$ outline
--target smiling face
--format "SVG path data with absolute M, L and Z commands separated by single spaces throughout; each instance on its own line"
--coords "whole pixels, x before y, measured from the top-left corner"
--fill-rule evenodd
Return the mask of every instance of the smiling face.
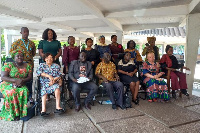
M 102 37 L 99 39 L 100 43 L 105 44 L 105 39 L 106 38 Z
M 115 36 L 111 39 L 112 43 L 116 43 L 117 41 L 117 36 Z
M 109 62 L 111 59 L 111 57 L 109 53 L 104 53 L 104 60 L 105 62 Z
M 48 32 L 48 40 L 54 39 L 53 38 L 53 33 L 50 29 Z
M 173 53 L 173 48 L 169 48 L 167 52 L 167 53 L 170 57 Z
M 20 53 L 14 56 L 16 57 L 14 58 L 15 62 L 20 63 L 22 63 L 24 59 L 24 57 L 23 53 Z
M 86 47 L 91 47 L 93 45 L 93 41 L 92 40 L 88 40 L 86 45 L 88 46 Z
M 70 45 L 74 45 L 75 43 L 75 38 L 73 37 L 69 37 L 68 42 Z
M 20 33 L 22 34 L 22 38 L 24 39 L 28 39 L 29 33 L 29 29 L 25 27 L 23 28 L 22 29 Z
M 130 53 L 126 53 L 124 56 L 124 60 L 129 61 L 130 61 L 131 57 L 131 54 Z
M 148 61 L 150 62 L 154 62 L 155 61 L 155 57 L 154 53 L 148 53 L 147 56 Z
M 85 62 L 86 60 L 86 53 L 85 52 L 81 52 L 79 56 L 79 60 L 82 62 Z
M 46 64 L 51 65 L 53 63 L 53 59 L 52 55 L 50 55 L 46 57 L 45 60 Z
M 155 40 L 152 39 L 147 42 L 152 46 L 155 46 Z

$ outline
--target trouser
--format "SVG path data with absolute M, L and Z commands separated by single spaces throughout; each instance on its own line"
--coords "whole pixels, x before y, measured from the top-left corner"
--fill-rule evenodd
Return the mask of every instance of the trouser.
M 89 92 L 86 98 L 85 99 L 85 104 L 87 104 L 93 100 L 93 98 L 95 95 L 98 89 L 98 87 L 94 82 L 88 81 L 89 82 L 81 83 L 75 83 L 73 82 L 72 86 L 72 90 L 75 102 L 76 105 L 80 105 L 80 94 L 81 90 L 88 90 Z
M 170 76 L 171 80 L 171 84 L 172 90 L 183 89 L 187 89 L 186 76 L 187 75 L 181 72 L 175 71 L 171 71 Z
M 107 92 L 109 96 L 112 103 L 113 104 L 114 104 L 118 105 L 122 107 L 123 105 L 123 101 L 124 87 L 122 82 L 116 81 L 110 81 L 107 83 L 103 82 L 102 84 L 107 90 Z M 115 99 L 114 95 L 114 91 L 118 92 L 117 93 L 117 97 Z

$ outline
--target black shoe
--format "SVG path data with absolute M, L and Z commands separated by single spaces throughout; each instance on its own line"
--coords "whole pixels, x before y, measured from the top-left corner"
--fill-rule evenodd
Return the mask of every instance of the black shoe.
M 20 120 L 20 116 L 16 116 L 14 119 L 14 121 L 19 121 Z
M 185 96 L 189 96 L 189 94 L 186 89 L 181 89 L 181 93 L 185 95 Z
M 116 110 L 117 108 L 116 104 L 112 104 L 112 109 Z
M 173 89 L 172 94 L 172 96 L 175 100 L 176 98 L 176 93 Z
M 118 105 L 116 106 L 120 107 L 122 110 L 126 109 L 126 108 L 123 104 L 122 106 Z
M 57 109 L 53 112 L 59 114 L 63 114 L 65 111 L 62 109 Z
M 136 100 L 133 100 L 131 101 L 137 105 L 139 105 L 139 98 L 136 98 Z
M 50 113 L 42 112 L 41 111 L 41 116 L 46 117 L 47 115 L 48 117 Z
M 79 106 L 78 104 L 75 109 L 76 112 L 79 112 L 81 108 L 80 104 Z

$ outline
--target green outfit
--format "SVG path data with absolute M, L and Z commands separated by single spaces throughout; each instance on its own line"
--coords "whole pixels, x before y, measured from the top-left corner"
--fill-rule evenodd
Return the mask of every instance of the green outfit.
M 43 49 L 43 53 L 45 54 L 46 53 L 50 53 L 55 56 L 56 56 L 59 50 L 60 48 L 61 50 L 61 44 L 58 40 L 54 40 L 50 42 L 46 40 L 42 40 L 39 42 L 38 49 Z M 58 58 L 55 62 L 54 60 L 55 63 L 60 64 L 59 61 L 59 60 Z
M 27 102 L 28 90 L 26 86 L 17 87 L 10 82 L 3 81 L 0 86 L 0 90 L 3 95 L 4 98 L 4 102 L 0 113 L 0 119 L 3 119 L 9 121 L 15 120 L 13 119 L 18 116 L 22 117 L 27 116 Z M 23 69 L 20 69 L 14 66 L 15 65 L 11 62 L 7 63 L 6 62 L 2 68 L 2 71 L 4 71 L 8 72 L 10 77 L 13 78 L 26 78 L 30 72 L 31 73 L 32 73 L 32 69 L 30 65 L 28 64 L 27 63 L 27 67 Z

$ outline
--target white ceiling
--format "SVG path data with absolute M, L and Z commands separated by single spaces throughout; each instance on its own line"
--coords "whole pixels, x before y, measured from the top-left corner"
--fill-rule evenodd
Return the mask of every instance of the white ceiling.
M 19 33 L 21 27 L 24 26 L 28 27 L 30 31 L 30 37 L 40 40 L 43 31 L 47 28 L 51 28 L 55 30 L 58 35 L 58 39 L 65 40 L 69 35 L 73 35 L 80 39 L 84 39 L 87 37 L 97 37 L 102 34 L 108 34 L 108 35 L 121 31 L 125 32 L 145 30 L 159 28 L 185 26 L 185 19 L 188 14 L 200 13 L 200 0 L 0 0 L 0 27 L 11 31 L 7 33 L 17 36 L 21 35 Z

